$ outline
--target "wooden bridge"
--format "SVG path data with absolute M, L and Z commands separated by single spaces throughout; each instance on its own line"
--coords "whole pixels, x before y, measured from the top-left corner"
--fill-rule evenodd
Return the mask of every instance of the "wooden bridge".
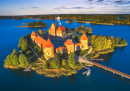
M 130 75 L 124 73 L 111 68 L 100 64 L 95 62 L 93 62 L 93 66 L 94 65 L 101 68 L 109 71 L 113 73 L 114 75 L 114 73 L 121 76 L 126 78 L 129 79 L 130 79 Z

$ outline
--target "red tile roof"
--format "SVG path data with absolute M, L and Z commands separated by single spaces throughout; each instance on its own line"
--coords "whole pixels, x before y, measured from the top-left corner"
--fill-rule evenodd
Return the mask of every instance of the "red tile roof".
M 50 48 L 48 47 L 54 47 L 54 46 L 50 40 L 49 37 L 44 47 Z
M 84 33 L 80 39 L 81 40 L 88 40 L 88 39 L 85 33 Z
M 82 44 L 80 43 L 76 43 L 75 46 L 80 45 Z
M 57 26 L 56 23 L 52 23 L 56 26 Z
M 35 32 L 33 31 L 31 34 L 31 36 L 36 36 Z
M 56 50 L 61 50 L 67 48 L 64 46 L 62 47 L 56 48 Z
M 45 45 L 46 41 L 46 39 L 45 41 L 42 37 L 38 36 L 35 38 L 35 41 L 39 43 L 41 45 Z
M 69 39 L 63 44 L 69 45 L 73 45 L 74 43 Z
M 59 26 L 61 27 L 58 27 L 57 31 L 62 31 L 66 29 L 64 26 Z
M 51 30 L 51 27 L 48 29 Z

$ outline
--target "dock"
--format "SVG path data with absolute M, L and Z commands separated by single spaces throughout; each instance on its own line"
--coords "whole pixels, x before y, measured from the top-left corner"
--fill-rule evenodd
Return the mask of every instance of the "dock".
M 99 61 L 103 61 L 103 58 L 93 58 L 90 60 Z
M 86 71 L 81 74 L 84 75 L 88 73 L 88 71 Z
M 82 75 L 84 75 L 88 73 L 88 69 L 89 70 L 92 71 L 90 69 L 85 66 L 82 67 L 87 70 L 87 71 L 83 72 Z
M 31 69 L 32 65 L 29 66 L 24 69 L 24 72 L 28 72 L 32 70 Z

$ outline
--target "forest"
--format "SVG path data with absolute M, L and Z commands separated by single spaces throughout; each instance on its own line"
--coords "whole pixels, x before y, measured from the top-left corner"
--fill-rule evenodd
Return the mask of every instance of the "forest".
M 64 14 L 60 15 L 61 14 L 57 15 L 34 15 L 18 16 L 0 16 L 0 19 L 24 19 L 22 18 L 31 19 L 46 19 L 53 20 L 57 18 L 59 15 L 60 19 L 68 19 L 70 21 L 75 20 L 80 21 L 84 21 L 88 20 L 92 21 L 90 22 L 91 24 L 104 23 L 108 23 L 122 25 L 130 25 L 130 15 L 128 14 L 66 14 L 62 15 Z

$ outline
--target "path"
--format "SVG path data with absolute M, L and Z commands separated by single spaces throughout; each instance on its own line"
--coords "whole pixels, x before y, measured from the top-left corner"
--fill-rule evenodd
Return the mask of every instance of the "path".
M 33 52 L 34 52 L 36 56 L 39 60 L 40 61 L 44 63 L 45 61 L 40 58 L 38 54 L 34 51 L 31 45 L 31 44 L 30 42 L 30 47 Z

